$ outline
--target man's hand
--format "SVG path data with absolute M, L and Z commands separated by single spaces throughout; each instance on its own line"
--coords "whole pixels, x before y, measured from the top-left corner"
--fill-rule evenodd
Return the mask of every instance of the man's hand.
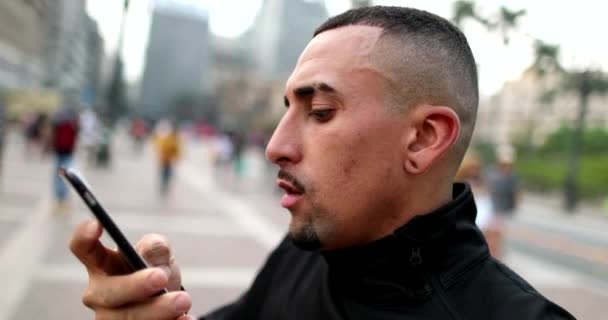
M 70 249 L 86 268 L 89 276 L 89 284 L 83 294 L 83 303 L 96 313 L 96 319 L 135 319 L 164 320 L 173 319 L 184 320 L 193 318 L 184 314 L 191 308 L 191 301 L 187 292 L 171 290 L 179 290 L 181 283 L 180 272 L 172 257 L 169 245 L 164 237 L 157 235 L 148 235 L 143 237 L 136 246 L 138 252 L 147 261 L 151 268 L 131 273 L 118 251 L 103 246 L 99 240 L 102 233 L 102 228 L 96 220 L 88 220 L 78 225 L 73 234 L 70 244 Z M 164 288 L 172 292 L 155 297 L 153 296 Z

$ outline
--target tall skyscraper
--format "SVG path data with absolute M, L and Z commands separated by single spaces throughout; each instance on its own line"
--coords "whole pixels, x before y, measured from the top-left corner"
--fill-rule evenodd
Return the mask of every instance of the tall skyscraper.
M 328 14 L 323 1 L 299 0 L 265 0 L 263 5 L 257 17 L 251 32 L 250 44 L 260 76 L 272 79 L 285 79 L 293 69 L 301 52 L 312 37 L 314 30 L 327 18 Z
M 85 82 L 87 57 L 87 23 L 88 19 L 85 9 L 86 3 L 82 0 L 48 0 L 47 20 L 46 49 L 46 74 L 45 85 L 64 93 L 79 96 L 83 94 L 83 86 Z
M 175 7 L 163 6 L 154 9 L 151 26 L 138 107 L 139 112 L 146 115 L 156 117 L 164 115 L 180 95 L 188 93 L 201 93 L 205 90 L 210 57 L 208 20 L 205 16 L 188 13 Z
M 104 41 L 100 34 L 97 22 L 89 17 L 86 18 L 86 46 L 85 79 L 82 88 L 81 99 L 86 103 L 90 105 L 97 103 L 102 99 L 101 74 L 101 70 L 104 51 Z
M 0 1 L 0 87 L 9 89 L 36 88 L 41 86 L 44 78 L 44 49 L 46 12 L 49 6 L 45 1 L 37 0 L 35 1 Z

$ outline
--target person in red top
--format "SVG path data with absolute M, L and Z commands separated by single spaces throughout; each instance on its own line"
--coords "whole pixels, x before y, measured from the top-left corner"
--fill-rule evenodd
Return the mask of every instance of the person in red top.
M 130 132 L 133 142 L 133 149 L 136 153 L 140 154 L 143 148 L 143 143 L 148 133 L 148 127 L 146 123 L 142 118 L 136 118 L 131 121 Z
M 79 131 L 79 117 L 76 111 L 69 106 L 58 111 L 54 116 L 52 120 L 52 134 L 51 147 L 55 160 L 55 164 L 53 173 L 54 179 L 53 189 L 58 213 L 63 212 L 67 209 L 68 204 L 67 200 L 68 194 L 68 190 L 66 184 L 58 174 L 59 167 L 68 167 L 72 165 L 73 160 L 73 156 L 75 149 Z

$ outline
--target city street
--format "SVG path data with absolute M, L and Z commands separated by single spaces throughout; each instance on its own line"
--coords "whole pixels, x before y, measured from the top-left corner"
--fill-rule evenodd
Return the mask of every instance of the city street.
M 226 171 L 215 172 L 209 162 L 210 156 L 207 146 L 199 141 L 189 141 L 183 158 L 179 165 L 173 193 L 167 200 L 158 197 L 157 170 L 154 156 L 149 146 L 139 155 L 134 153 L 127 139 L 116 139 L 113 163 L 109 169 L 86 167 L 83 154 L 77 156 L 77 165 L 102 203 L 131 241 L 135 242 L 144 233 L 162 233 L 170 239 L 176 259 L 182 269 L 183 284 L 194 299 L 192 314 L 200 314 L 236 298 L 249 284 L 268 253 L 283 236 L 289 217 L 288 212 L 281 208 L 271 178 L 260 151 L 249 151 L 246 158 L 247 179 L 240 182 Z M 68 243 L 73 227 L 91 215 L 73 193 L 70 212 L 57 214 L 50 198 L 52 160 L 33 153 L 26 157 L 19 137 L 11 135 L 6 148 L 0 186 L 0 272 L 5 293 L 0 296 L 0 319 L 12 320 L 23 319 L 92 319 L 92 314 L 81 302 L 81 294 L 86 285 L 86 271 L 69 252 Z M 526 198 L 509 229 L 506 263 L 517 271 L 540 291 L 581 319 L 604 319 L 608 301 L 608 218 L 586 213 L 571 217 L 559 214 L 541 202 L 526 202 Z

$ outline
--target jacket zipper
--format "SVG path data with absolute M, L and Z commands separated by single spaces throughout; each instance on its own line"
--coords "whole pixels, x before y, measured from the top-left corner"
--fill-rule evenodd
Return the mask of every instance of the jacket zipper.
M 460 320 L 460 318 L 454 310 L 450 306 L 445 296 L 444 291 L 437 279 L 427 271 L 424 271 L 425 276 L 432 286 L 434 293 L 435 291 L 447 311 L 453 320 Z M 415 267 L 419 266 L 423 261 L 419 247 L 413 247 L 411 253 L 410 260 L 410 264 Z

